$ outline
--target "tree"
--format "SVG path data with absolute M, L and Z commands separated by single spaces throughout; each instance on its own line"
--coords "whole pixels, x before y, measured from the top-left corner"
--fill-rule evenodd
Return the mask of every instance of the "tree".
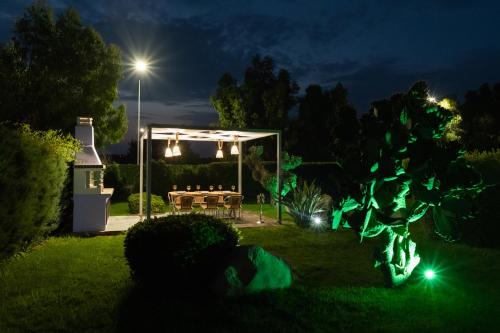
M 357 143 L 359 127 L 356 111 L 350 104 L 347 97 L 347 90 L 339 83 L 336 87 L 330 90 L 324 90 L 320 85 L 310 85 L 306 90 L 306 94 L 300 99 L 298 117 L 291 123 L 287 138 L 287 148 L 294 153 L 301 153 L 304 159 L 309 161 L 330 160 L 334 157 L 338 159 L 345 155 L 350 146 Z
M 211 101 L 219 116 L 219 122 L 222 127 L 229 128 L 276 128 L 281 129 L 286 127 L 288 123 L 288 112 L 296 103 L 296 96 L 299 88 L 286 69 L 279 69 L 277 73 L 275 64 L 272 58 L 268 57 L 262 58 L 258 55 L 253 58 L 250 66 L 246 69 L 243 83 L 239 86 L 236 80 L 228 72 L 219 79 L 215 95 L 211 96 Z
M 405 94 L 396 94 L 389 100 L 374 102 L 371 112 L 362 119 L 362 139 L 359 152 L 343 163 L 345 174 L 343 178 L 352 179 L 355 186 L 349 187 L 358 189 L 357 193 L 345 192 L 337 198 L 337 205 L 334 210 L 333 229 L 338 228 L 344 216 L 351 227 L 358 232 L 361 238 L 382 236 L 383 240 L 382 248 L 378 251 L 376 264 L 381 267 L 388 285 L 395 286 L 405 282 L 420 261 L 416 246 L 410 237 L 410 225 L 418 221 L 429 211 L 434 223 L 436 234 L 447 240 L 457 239 L 456 224 L 471 217 L 471 200 L 484 189 L 481 176 L 463 157 L 464 150 L 455 142 L 449 143 L 443 140 L 448 123 L 453 117 L 452 112 L 433 102 L 428 101 L 428 90 L 425 83 L 419 81 Z
M 460 111 L 462 119 L 461 128 L 463 131 L 463 140 L 465 145 L 468 150 L 488 150 L 500 148 L 500 83 L 496 83 L 492 89 L 488 84 L 484 84 L 477 90 L 470 90 L 465 96 L 465 101 L 460 107 Z
M 125 109 L 122 104 L 116 108 L 112 105 L 117 97 L 117 84 L 123 74 L 119 49 L 112 45 L 107 45 L 93 28 L 83 25 L 77 12 L 72 9 L 66 10 L 55 19 L 51 9 L 43 2 L 38 2 L 26 9 L 23 17 L 16 21 L 14 27 L 14 38 L 0 47 L 0 120 L 28 123 L 32 128 L 40 130 L 57 129 L 72 134 L 77 116 L 89 116 L 93 118 L 96 131 L 96 146 L 101 147 L 119 141 L 127 130 Z

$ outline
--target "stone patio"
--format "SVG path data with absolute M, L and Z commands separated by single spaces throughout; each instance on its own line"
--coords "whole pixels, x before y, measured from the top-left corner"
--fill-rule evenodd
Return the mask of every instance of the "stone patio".
M 263 227 L 278 226 L 277 220 L 272 218 L 264 217 L 264 223 L 256 223 L 259 219 L 259 215 L 256 213 L 242 210 L 241 215 L 241 219 L 227 219 L 234 223 L 236 227 L 240 228 L 255 227 Z M 139 215 L 128 215 L 126 216 L 110 216 L 107 223 L 106 230 L 101 233 L 113 233 L 118 232 L 125 231 L 139 221 Z M 162 214 L 156 215 L 157 217 L 169 215 L 171 213 Z

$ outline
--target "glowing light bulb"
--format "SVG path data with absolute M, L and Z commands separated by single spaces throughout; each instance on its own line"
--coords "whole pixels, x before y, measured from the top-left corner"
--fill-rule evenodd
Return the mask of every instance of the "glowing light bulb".
M 436 101 L 437 101 L 435 97 L 431 96 L 428 96 L 427 99 L 428 102 L 432 103 L 436 103 Z
M 216 158 L 220 159 L 223 158 L 223 154 L 222 150 L 223 144 L 222 140 L 219 140 L 217 143 L 217 145 L 218 149 L 216 154 Z
M 147 71 L 148 67 L 148 65 L 145 61 L 141 60 L 137 60 L 134 65 L 135 69 L 139 72 L 143 72 Z
M 313 217 L 312 222 L 313 220 L 313 223 L 317 225 L 321 224 L 321 222 L 322 222 L 320 218 L 316 216 L 317 217 Z
M 231 155 L 237 155 L 239 154 L 239 150 L 237 145 L 236 144 L 235 142 L 231 148 Z
M 431 269 L 427 269 L 424 273 L 425 278 L 429 280 L 431 280 L 435 278 L 435 272 Z
M 172 149 L 169 147 L 167 147 L 165 153 L 165 157 L 172 157 L 173 155 Z
M 173 156 L 180 156 L 181 154 L 180 148 L 177 142 L 176 143 L 173 148 Z

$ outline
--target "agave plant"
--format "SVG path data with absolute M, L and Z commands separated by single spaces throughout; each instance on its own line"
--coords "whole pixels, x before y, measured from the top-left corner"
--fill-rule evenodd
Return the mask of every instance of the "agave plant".
M 323 223 L 330 208 L 331 202 L 330 196 L 323 194 L 320 187 L 316 185 L 314 181 L 309 184 L 305 181 L 297 185 L 285 199 L 283 203 L 286 207 L 290 215 L 292 215 L 296 224 L 301 227 L 308 227 L 312 226 L 319 227 L 327 224 Z

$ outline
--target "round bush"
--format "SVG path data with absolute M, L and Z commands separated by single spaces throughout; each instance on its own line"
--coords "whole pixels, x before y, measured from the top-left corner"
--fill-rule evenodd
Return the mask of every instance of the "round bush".
M 239 231 L 231 224 L 211 216 L 191 214 L 190 215 L 170 216 L 147 220 L 136 224 L 128 230 L 125 241 L 125 253 L 133 278 L 138 282 L 147 287 L 164 288 L 176 291 L 183 290 L 189 286 L 189 290 L 198 289 L 203 289 L 207 287 L 214 272 L 232 250 L 239 244 Z
M 151 195 L 151 209 L 152 213 L 163 213 L 167 210 L 167 206 L 166 206 L 164 201 L 161 196 Z M 133 214 L 139 214 L 139 193 L 135 193 L 137 194 L 131 194 L 128 198 L 129 213 Z M 145 211 L 146 209 L 147 197 L 146 193 L 143 193 L 143 210 Z

